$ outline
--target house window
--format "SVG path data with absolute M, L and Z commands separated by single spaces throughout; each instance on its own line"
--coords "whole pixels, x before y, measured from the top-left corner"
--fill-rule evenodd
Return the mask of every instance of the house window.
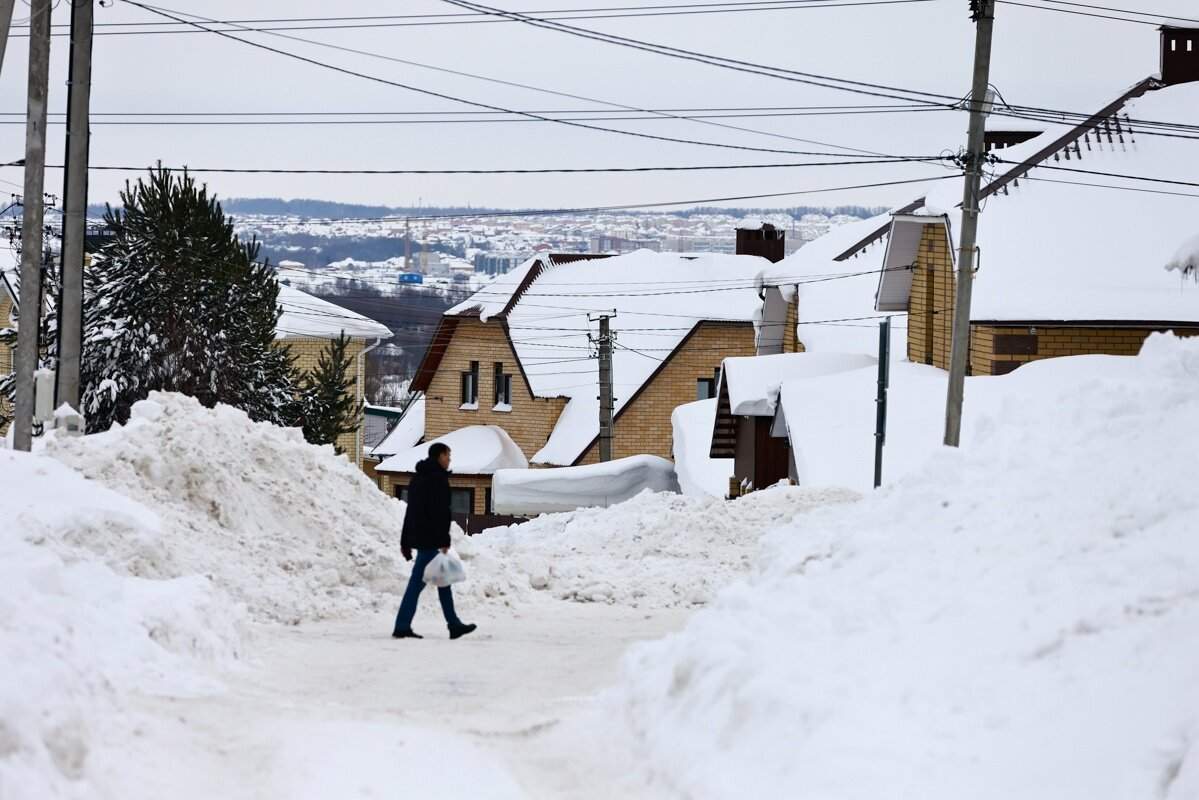
M 474 488 L 451 488 L 450 493 L 450 509 L 452 514 L 468 515 L 473 514 Z
M 406 503 L 408 496 L 408 490 L 407 486 L 398 486 L 398 485 L 394 487 L 395 494 L 398 499 Z
M 1193 50 L 1193 40 L 1187 40 L 1187 52 L 1192 52 Z
M 504 373 L 504 366 L 502 362 L 494 362 L 495 382 L 495 393 L 494 401 L 496 406 L 511 406 L 512 390 L 512 375 Z
M 715 378 L 699 378 L 697 381 L 696 400 L 704 400 L 716 397 L 716 382 Z
M 467 407 L 472 406 L 477 408 L 478 399 L 479 377 L 479 362 L 472 360 L 470 371 L 461 373 L 461 400 L 462 406 Z
M 492 489 L 489 487 L 485 487 L 485 514 L 494 514 L 492 495 Z

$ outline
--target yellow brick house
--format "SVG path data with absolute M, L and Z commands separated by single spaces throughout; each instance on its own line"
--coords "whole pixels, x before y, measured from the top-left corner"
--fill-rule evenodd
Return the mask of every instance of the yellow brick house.
M 971 307 L 969 370 L 974 375 L 1002 375 L 1031 361 L 1060 356 L 1090 354 L 1135 355 L 1151 332 L 1172 331 L 1179 335 L 1199 334 L 1199 287 L 1164 268 L 1182 243 L 1199 232 L 1199 206 L 1194 198 L 1159 190 L 1153 182 L 1177 179 L 1180 165 L 1193 162 L 1188 142 L 1138 127 L 1137 119 L 1168 119 L 1199 125 L 1199 81 L 1169 86 L 1148 78 L 1078 126 L 1051 126 L 1039 136 L 1003 150 L 1006 170 L 983 188 L 987 205 L 979 221 L 979 256 Z M 927 195 L 922 209 L 893 215 L 878 284 L 876 310 L 908 313 L 907 355 L 911 361 L 948 369 L 956 287 L 953 223 L 958 213 L 937 213 L 953 206 L 950 185 Z M 1139 180 L 1123 180 L 1117 175 L 1137 175 Z
M 726 356 L 753 355 L 762 302 L 755 277 L 771 262 L 752 255 L 686 255 L 640 251 L 622 256 L 552 255 L 535 257 L 445 313 L 411 388 L 424 396 L 424 446 L 472 426 L 501 429 L 532 468 L 591 464 L 599 461 L 598 363 L 594 358 L 598 314 L 608 314 L 615 339 L 613 362 L 615 400 L 613 458 L 644 454 L 672 457 L 671 411 L 683 403 L 714 396 L 719 365 Z M 488 475 L 451 475 L 451 486 L 474 489 L 472 513 L 488 514 Z M 407 485 L 411 472 L 390 468 L 386 460 L 378 467 L 381 489 L 393 495 Z
M 278 302 L 283 312 L 276 326 L 276 341 L 289 347 L 299 369 L 309 371 L 315 368 L 320 354 L 329 347 L 329 342 L 343 334 L 350 340 L 346 351 L 353 359 L 353 392 L 357 402 L 363 402 L 365 389 L 365 354 L 391 335 L 390 329 L 380 323 L 287 285 L 280 285 Z M 341 436 L 336 443 L 354 463 L 363 466 L 364 449 L 361 416 L 356 431 Z

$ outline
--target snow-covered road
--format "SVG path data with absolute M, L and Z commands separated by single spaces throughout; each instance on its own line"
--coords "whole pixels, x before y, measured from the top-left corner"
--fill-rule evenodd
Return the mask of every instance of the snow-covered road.
M 134 741 L 113 740 L 102 760 L 112 765 L 105 779 L 110 797 L 148 798 L 395 797 L 398 789 L 437 788 L 450 794 L 484 791 L 484 797 L 585 798 L 626 796 L 619 775 L 597 751 L 580 750 L 576 731 L 561 737 L 561 727 L 578 727 L 575 718 L 588 699 L 615 681 L 617 661 L 632 642 L 658 637 L 681 626 L 690 612 L 682 609 L 637 610 L 619 606 L 555 602 L 528 604 L 511 613 L 474 614 L 481 629 L 470 637 L 450 642 L 432 604 L 423 602 L 416 628 L 429 638 L 397 641 L 390 638 L 391 613 L 291 627 L 264 626 L 256 631 L 250 668 L 230 678 L 227 693 L 184 699 L 140 695 L 134 709 L 147 719 Z

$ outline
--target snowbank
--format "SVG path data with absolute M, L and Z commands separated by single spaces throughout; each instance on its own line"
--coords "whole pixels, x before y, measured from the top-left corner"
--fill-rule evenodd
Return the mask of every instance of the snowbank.
M 1085 384 L 1004 404 L 993 419 L 980 421 L 972 448 L 942 451 L 904 481 L 854 506 L 806 515 L 765 538 L 757 572 L 731 587 L 677 635 L 635 649 L 625 661 L 621 680 L 603 701 L 616 718 L 606 738 L 625 742 L 659 797 L 722 798 L 737 796 L 851 798 L 1159 798 L 1181 800 L 1199 796 L 1199 653 L 1193 642 L 1199 626 L 1199 502 L 1194 487 L 1193 457 L 1199 446 L 1199 341 L 1151 336 L 1130 374 L 1095 377 Z
M 208 580 L 198 575 L 164 582 L 125 577 L 92 560 L 63 560 L 48 544 L 70 539 L 83 546 L 93 540 L 120 537 L 147 543 L 159 535 L 158 521 L 148 509 L 95 484 L 51 459 L 22 453 L 0 452 L 0 517 L 5 523 L 0 534 L 0 689 L 0 798 L 94 797 L 95 750 L 111 727 L 120 726 L 129 691 L 207 692 L 218 686 L 205 672 L 234 663 L 241 617 L 217 599 Z
M 707 604 L 721 587 L 750 568 L 761 535 L 782 523 L 823 504 L 852 502 L 859 495 L 843 489 L 813 490 L 779 486 L 732 501 L 688 497 L 676 494 L 645 492 L 626 502 L 607 508 L 582 509 L 569 513 L 549 514 L 519 525 L 495 529 L 455 543 L 468 566 L 469 580 L 461 585 L 465 591 L 528 601 L 531 590 L 558 599 L 654 608 Z
M 251 421 L 243 412 L 227 406 L 206 409 L 191 397 L 152 392 L 149 400 L 135 404 L 130 423 L 104 433 L 49 442 L 44 453 L 153 509 L 162 520 L 161 536 L 132 538 L 111 527 L 82 536 L 60 531 L 54 544 L 61 552 L 96 553 L 118 572 L 152 578 L 207 575 L 260 619 L 291 622 L 333 616 L 394 601 L 388 593 L 401 592 L 398 547 L 403 505 L 384 496 L 347 458 L 335 456 L 331 448 L 307 445 L 299 431 Z
M 709 456 L 716 411 L 717 400 L 713 398 L 677 406 L 672 413 L 673 447 L 675 470 L 681 491 L 687 495 L 701 497 L 705 495 L 724 497 L 728 492 L 728 480 L 734 473 L 733 458 L 714 459 Z
M 679 492 L 679 486 L 672 463 L 665 459 L 650 455 L 639 455 L 597 464 L 549 469 L 503 469 L 496 472 L 493 481 L 494 507 L 497 513 L 530 515 L 574 510 L 581 507 L 605 507 L 626 501 L 644 490 L 655 492 Z

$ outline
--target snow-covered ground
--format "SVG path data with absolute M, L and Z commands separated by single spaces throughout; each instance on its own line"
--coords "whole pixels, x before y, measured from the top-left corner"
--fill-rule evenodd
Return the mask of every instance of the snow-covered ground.
M 415 626 L 427 639 L 395 641 L 387 635 L 408 567 L 398 556 L 399 502 L 381 497 L 347 460 L 226 408 L 208 410 L 175 395 L 155 395 L 126 427 L 98 436 L 52 442 L 38 455 L 0 453 L 0 798 L 357 798 L 392 796 L 714 798 L 739 797 L 1199 798 L 1199 542 L 1191 460 L 1199 445 L 1199 343 L 1154 336 L 1141 357 L 1056 392 L 1051 385 L 998 405 L 976 424 L 963 451 L 940 450 L 896 484 L 862 498 L 844 489 L 776 487 L 733 501 L 648 493 L 612 507 L 557 514 L 456 542 L 470 575 L 457 592 L 460 615 L 481 628 L 466 640 L 447 640 L 433 592 L 425 592 Z

